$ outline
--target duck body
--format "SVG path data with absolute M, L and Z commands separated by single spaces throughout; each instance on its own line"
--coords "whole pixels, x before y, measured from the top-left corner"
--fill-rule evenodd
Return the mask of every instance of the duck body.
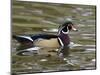
M 15 39 L 22 45 L 30 47 L 34 46 L 43 47 L 60 47 L 60 45 L 57 38 L 59 37 L 57 35 L 43 34 L 35 34 L 37 35 L 27 36 L 15 36 L 14 34 L 13 38 Z
M 61 47 L 68 46 L 69 42 L 70 44 L 70 39 L 68 35 L 68 33 L 71 29 L 72 31 L 73 26 L 72 22 L 67 22 L 65 23 L 59 27 L 58 32 L 58 34 L 57 35 L 45 34 L 34 34 L 30 36 L 21 36 L 13 35 L 13 38 L 17 40 L 20 44 L 25 45 L 30 47 L 34 46 L 47 47 L 54 47 L 58 48 Z
M 59 44 L 57 38 L 58 36 L 57 35 L 43 34 L 40 34 L 32 36 L 33 40 L 35 40 L 33 44 L 35 45 L 33 46 L 46 47 L 59 47 Z
M 57 38 L 50 38 L 52 39 L 47 40 L 49 39 L 40 39 L 34 43 L 35 46 L 44 47 L 50 47 L 59 48 L 60 46 L 60 45 Z
M 66 46 L 70 43 L 70 39 L 68 35 L 69 34 L 63 34 L 63 33 L 59 35 L 53 35 L 45 34 L 41 34 L 30 36 L 12 36 L 17 40 L 18 40 L 19 43 L 25 46 L 29 46 L 30 47 L 34 46 L 43 47 L 53 47 L 58 48 L 62 46 L 63 46 L 67 45 Z
M 70 39 L 68 35 L 69 34 L 65 34 L 61 33 L 61 34 L 57 36 L 58 35 L 49 35 L 52 36 L 48 38 L 44 38 L 40 36 L 40 38 L 37 38 L 39 39 L 35 41 L 34 45 L 36 46 L 49 47 L 57 47 L 66 46 L 70 43 Z M 49 36 L 47 35 L 46 35 L 47 37 Z

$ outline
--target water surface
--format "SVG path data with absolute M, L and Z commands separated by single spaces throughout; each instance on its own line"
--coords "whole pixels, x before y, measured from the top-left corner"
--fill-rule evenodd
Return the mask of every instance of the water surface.
M 57 51 L 60 49 L 52 48 L 39 48 L 39 55 L 26 52 L 25 56 L 17 55 L 16 54 L 18 51 L 23 50 L 23 46 L 19 48 L 19 43 L 13 39 L 12 40 L 12 72 L 20 74 L 25 73 L 32 73 L 43 72 L 62 71 L 82 70 L 87 70 L 96 69 L 96 65 L 95 63 L 96 57 L 95 59 L 96 50 L 95 41 L 96 43 L 95 27 L 95 10 L 96 12 L 95 6 L 83 5 L 62 4 L 53 4 L 45 3 L 27 2 L 19 2 L 14 0 L 12 4 L 12 21 L 13 19 L 12 28 L 12 33 L 16 35 L 29 35 L 41 33 L 44 34 L 44 33 L 49 34 L 57 34 L 57 29 L 65 20 L 69 20 L 76 24 L 77 27 L 79 31 L 77 32 L 70 32 L 69 35 L 71 39 L 70 49 L 69 50 L 69 54 L 65 54 L 65 57 L 63 58 L 59 58 L 58 54 L 57 56 Z

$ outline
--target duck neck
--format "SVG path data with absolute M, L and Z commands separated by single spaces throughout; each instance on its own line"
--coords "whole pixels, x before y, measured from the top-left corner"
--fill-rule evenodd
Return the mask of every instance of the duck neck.
M 70 42 L 70 39 L 68 33 L 70 31 L 66 32 L 60 31 L 58 34 L 58 40 L 62 47 L 63 46 L 68 46 Z

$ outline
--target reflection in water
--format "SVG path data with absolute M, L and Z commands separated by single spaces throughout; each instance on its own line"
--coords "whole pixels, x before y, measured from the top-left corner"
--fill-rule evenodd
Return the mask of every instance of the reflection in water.
M 17 53 L 16 51 L 16 55 L 23 55 L 21 56 L 25 55 L 23 56 L 27 55 L 25 56 L 29 55 L 38 54 L 40 49 L 42 48 L 38 47 L 34 47 L 34 46 L 30 48 L 31 47 L 25 47 L 27 46 L 23 47 L 21 44 L 18 48 Z
M 42 54 L 38 52 L 40 51 L 38 50 L 42 50 L 40 52 L 42 51 L 43 48 L 38 47 L 34 47 L 30 48 L 25 46 L 25 47 L 21 45 L 20 45 L 16 48 L 19 48 L 15 50 L 17 50 L 16 53 L 18 55 L 24 56 L 22 55 L 26 56 L 25 55 L 27 56 L 28 54 L 29 56 L 31 55 L 38 54 L 36 55 Z M 70 50 L 69 46 L 64 46 L 64 47 L 59 49 L 53 48 L 49 49 L 48 52 L 52 52 L 56 54 L 58 54 L 58 56 L 61 56 L 59 57 L 64 58 L 68 56 L 69 54 L 69 48 Z M 47 49 L 49 48 L 45 48 L 43 49 Z M 52 49 L 54 50 L 51 50 Z
M 60 57 L 63 58 L 67 57 L 69 54 L 69 47 L 68 46 L 64 46 L 64 47 L 60 49 L 59 54 Z

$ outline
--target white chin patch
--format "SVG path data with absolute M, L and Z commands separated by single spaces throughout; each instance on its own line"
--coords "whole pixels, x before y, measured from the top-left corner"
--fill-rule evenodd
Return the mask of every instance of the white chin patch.
M 67 34 L 69 33 L 69 29 L 67 32 L 62 31 L 62 33 Z

